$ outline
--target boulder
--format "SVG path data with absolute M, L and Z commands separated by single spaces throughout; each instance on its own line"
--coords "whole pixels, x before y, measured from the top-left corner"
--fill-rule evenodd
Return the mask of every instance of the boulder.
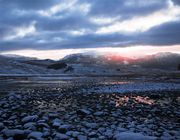
M 156 140 L 157 138 L 156 137 L 148 136 L 144 136 L 144 135 L 140 133 L 127 132 L 124 132 L 117 134 L 115 137 L 116 140 Z

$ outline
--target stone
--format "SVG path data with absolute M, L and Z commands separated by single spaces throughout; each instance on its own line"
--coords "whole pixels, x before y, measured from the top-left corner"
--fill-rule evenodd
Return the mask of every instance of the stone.
M 61 120 L 57 118 L 52 121 L 52 126 L 59 128 L 61 125 Z
M 22 97 L 22 96 L 15 93 L 9 93 L 8 95 L 8 99 L 11 100 L 15 100 L 19 99 L 19 101 Z
M 50 131 L 47 131 L 43 132 L 43 137 L 48 138 L 50 135 Z
M 31 132 L 28 136 L 28 139 L 32 139 L 31 138 L 38 140 L 43 140 L 42 135 L 43 137 L 43 133 L 36 131 Z
M 32 115 L 34 116 L 27 116 L 22 119 L 23 124 L 24 123 L 29 122 L 37 121 L 38 117 L 37 115 Z
M 113 131 L 111 129 L 107 129 L 104 133 L 105 136 L 109 138 L 112 138 L 113 136 Z
M 81 133 L 77 131 L 72 131 L 72 137 L 76 137 Z
M 68 140 L 70 137 L 65 134 L 59 133 L 55 133 L 55 135 L 54 140 Z
M 49 118 L 57 118 L 58 116 L 58 114 L 56 113 L 50 113 L 48 114 Z
M 92 128 L 91 129 L 97 128 L 97 123 L 91 123 L 85 122 L 82 124 L 88 128 Z
M 98 139 L 103 140 L 105 139 L 105 136 L 99 136 Z
M 38 127 L 44 128 L 42 127 L 49 128 L 49 125 L 46 123 L 45 123 L 41 122 L 43 123 L 38 123 Z
M 24 130 L 16 129 L 5 129 L 1 131 L 3 132 L 3 134 L 7 137 L 12 137 L 17 140 L 18 139 L 22 139 L 26 138 L 26 136 L 24 132 Z
M 80 140 L 87 140 L 87 136 L 82 135 L 78 135 L 77 139 Z
M 99 129 L 98 127 L 98 132 L 103 133 L 106 129 L 104 127 L 100 127 Z
M 71 127 L 71 125 L 62 125 L 58 128 L 59 132 L 64 133 L 66 133 Z
M 98 137 L 97 136 L 96 132 L 91 132 L 87 135 L 92 138 L 94 137 Z
M 24 124 L 23 128 L 35 131 L 36 129 L 36 125 L 35 127 L 36 123 L 32 122 L 27 122 L 29 123 Z
M 88 110 L 84 109 L 79 109 L 77 112 L 78 115 L 83 115 L 81 116 L 89 115 L 92 113 Z
M 4 124 L 0 122 L 0 130 L 4 129 Z
M 127 132 L 123 132 L 121 133 L 120 133 L 115 136 L 116 140 L 155 140 L 158 138 L 150 136 L 145 136 L 140 133 Z
M 100 111 L 96 112 L 93 114 L 96 116 L 100 116 L 104 115 L 104 112 Z

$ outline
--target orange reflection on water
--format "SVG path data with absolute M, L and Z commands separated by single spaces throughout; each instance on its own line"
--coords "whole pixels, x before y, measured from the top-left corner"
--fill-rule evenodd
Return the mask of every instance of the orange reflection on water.
M 142 103 L 151 105 L 154 104 L 154 100 L 147 98 L 149 97 L 136 96 L 137 97 L 133 97 L 137 103 Z
M 129 100 L 129 97 L 125 96 L 123 97 L 119 97 L 116 101 L 116 105 L 115 106 L 117 107 L 122 106 L 127 104 Z
M 118 84 L 124 84 L 133 83 L 129 81 L 107 81 L 109 82 L 104 82 L 104 84 L 109 84 L 107 85 L 113 84 L 111 85 Z
M 154 104 L 154 100 L 147 98 L 149 97 L 137 96 L 133 96 L 131 97 L 125 96 L 121 97 L 116 97 L 116 101 L 115 99 L 116 105 L 114 106 L 118 107 L 122 106 L 126 106 L 128 102 L 131 103 L 140 104 L 141 103 L 145 104 L 150 105 Z

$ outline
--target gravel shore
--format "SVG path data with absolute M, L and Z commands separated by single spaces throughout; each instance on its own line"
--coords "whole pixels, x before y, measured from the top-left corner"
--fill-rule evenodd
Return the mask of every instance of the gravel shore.
M 0 98 L 0 139 L 16 140 L 27 139 L 44 140 L 42 139 L 69 140 L 96 140 L 100 139 L 119 140 L 125 140 L 129 139 L 136 140 L 145 139 L 143 140 L 160 139 L 164 140 L 175 139 L 180 139 L 180 124 L 179 120 L 180 116 L 180 98 L 179 90 L 175 89 L 170 91 L 166 89 L 164 90 L 154 90 L 156 91 L 149 90 L 141 92 L 133 91 L 118 93 L 116 88 L 112 85 L 111 89 L 115 89 L 104 93 L 98 90 L 103 88 L 99 87 L 86 87 L 88 86 L 75 89 L 71 89 L 67 87 L 63 89 L 55 88 L 40 88 L 31 90 L 24 92 L 12 92 Z M 110 86 L 106 86 L 109 90 Z M 95 88 L 96 90 L 91 90 Z

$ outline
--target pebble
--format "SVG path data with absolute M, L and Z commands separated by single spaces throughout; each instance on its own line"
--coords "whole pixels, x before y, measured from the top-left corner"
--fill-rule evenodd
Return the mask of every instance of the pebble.
M 1 121 L 0 123 L 0 129 L 1 131 L 4 127 L 4 125 Z
M 59 128 L 61 125 L 61 120 L 57 118 L 52 121 L 52 126 L 57 127 Z
M 92 114 L 91 113 L 89 110 L 85 109 L 79 109 L 78 111 L 77 109 L 77 114 L 80 115 L 84 116 Z
M 22 119 L 23 124 L 24 123 L 29 122 L 37 121 L 38 117 L 37 115 L 32 115 L 34 116 L 27 116 Z
M 100 116 L 104 115 L 104 112 L 100 111 L 96 112 L 93 114 L 96 116 Z
M 87 136 L 82 135 L 78 135 L 77 139 L 80 140 L 87 140 Z
M 19 139 L 17 138 L 21 139 L 25 138 L 25 134 L 24 130 L 14 129 L 5 129 L 3 130 L 2 130 L 4 135 L 7 137 L 14 137 L 15 139 Z
M 65 134 L 59 133 L 55 133 L 55 135 L 54 140 L 68 140 L 70 137 Z
M 150 136 L 145 136 L 140 133 L 127 132 L 123 132 L 121 133 L 120 133 L 115 136 L 116 140 L 155 140 L 158 138 Z
M 71 128 L 71 125 L 61 125 L 62 126 L 59 126 L 58 130 L 60 131 L 58 132 L 65 133 Z
M 92 128 L 91 129 L 97 128 L 97 123 L 91 123 L 85 122 L 82 124 L 88 128 Z
M 50 112 L 43 110 L 44 109 L 52 109 L 49 101 L 49 97 L 45 94 L 44 100 L 43 97 L 37 102 L 38 104 L 35 109 L 31 111 L 32 104 L 28 105 L 26 100 L 22 101 L 22 105 L 20 100 L 26 99 L 30 100 L 32 97 L 33 101 L 39 98 L 35 93 L 29 97 L 29 96 L 11 93 L 6 97 L 0 100 L 0 139 L 16 140 L 25 139 L 35 139 L 39 140 L 48 139 L 53 139 L 57 140 L 61 139 L 76 140 L 88 140 L 86 139 L 96 140 L 101 139 L 99 140 L 109 139 L 124 140 L 129 139 L 136 140 L 143 139 L 147 140 L 162 139 L 179 139 L 179 133 L 178 128 L 179 122 L 165 121 L 163 119 L 163 115 L 173 114 L 173 117 L 177 117 L 179 114 L 175 105 L 167 105 L 164 107 L 155 104 L 153 105 L 138 104 L 131 99 L 129 104 L 124 105 L 117 107 L 115 106 L 116 102 L 111 100 L 111 95 L 104 95 L 100 97 L 94 95 L 95 94 L 82 95 L 85 100 L 79 100 L 74 102 L 73 106 L 67 108 L 71 110 L 61 110 L 61 107 L 54 107 L 57 99 L 53 99 L 53 109 L 59 109 L 58 111 Z M 40 112 L 37 107 L 41 106 L 41 100 L 43 100 L 48 107 L 42 109 Z M 27 106 L 27 112 L 22 109 L 21 113 L 17 110 L 22 107 L 23 103 L 23 108 Z M 65 102 L 71 102 L 68 94 Z M 61 105 L 61 101 L 57 97 L 59 105 L 64 107 L 65 105 Z M 123 96 L 121 95 L 112 95 L 115 96 Z M 91 101 L 89 106 L 88 100 Z M 88 97 L 88 96 L 92 96 L 92 99 Z M 79 103 L 78 107 L 75 103 Z M 104 100 L 103 96 L 107 97 Z M 77 92 L 77 98 L 79 95 Z M 99 99 L 96 101 L 96 97 Z
M 29 122 L 25 124 L 24 124 L 23 128 L 31 130 L 34 130 L 32 131 L 36 130 L 36 125 L 35 127 L 36 123 L 34 122 Z
M 31 132 L 28 136 L 29 139 L 33 138 L 34 139 L 39 140 L 43 140 L 43 136 L 42 138 L 43 134 L 42 132 L 32 131 L 34 132 Z

